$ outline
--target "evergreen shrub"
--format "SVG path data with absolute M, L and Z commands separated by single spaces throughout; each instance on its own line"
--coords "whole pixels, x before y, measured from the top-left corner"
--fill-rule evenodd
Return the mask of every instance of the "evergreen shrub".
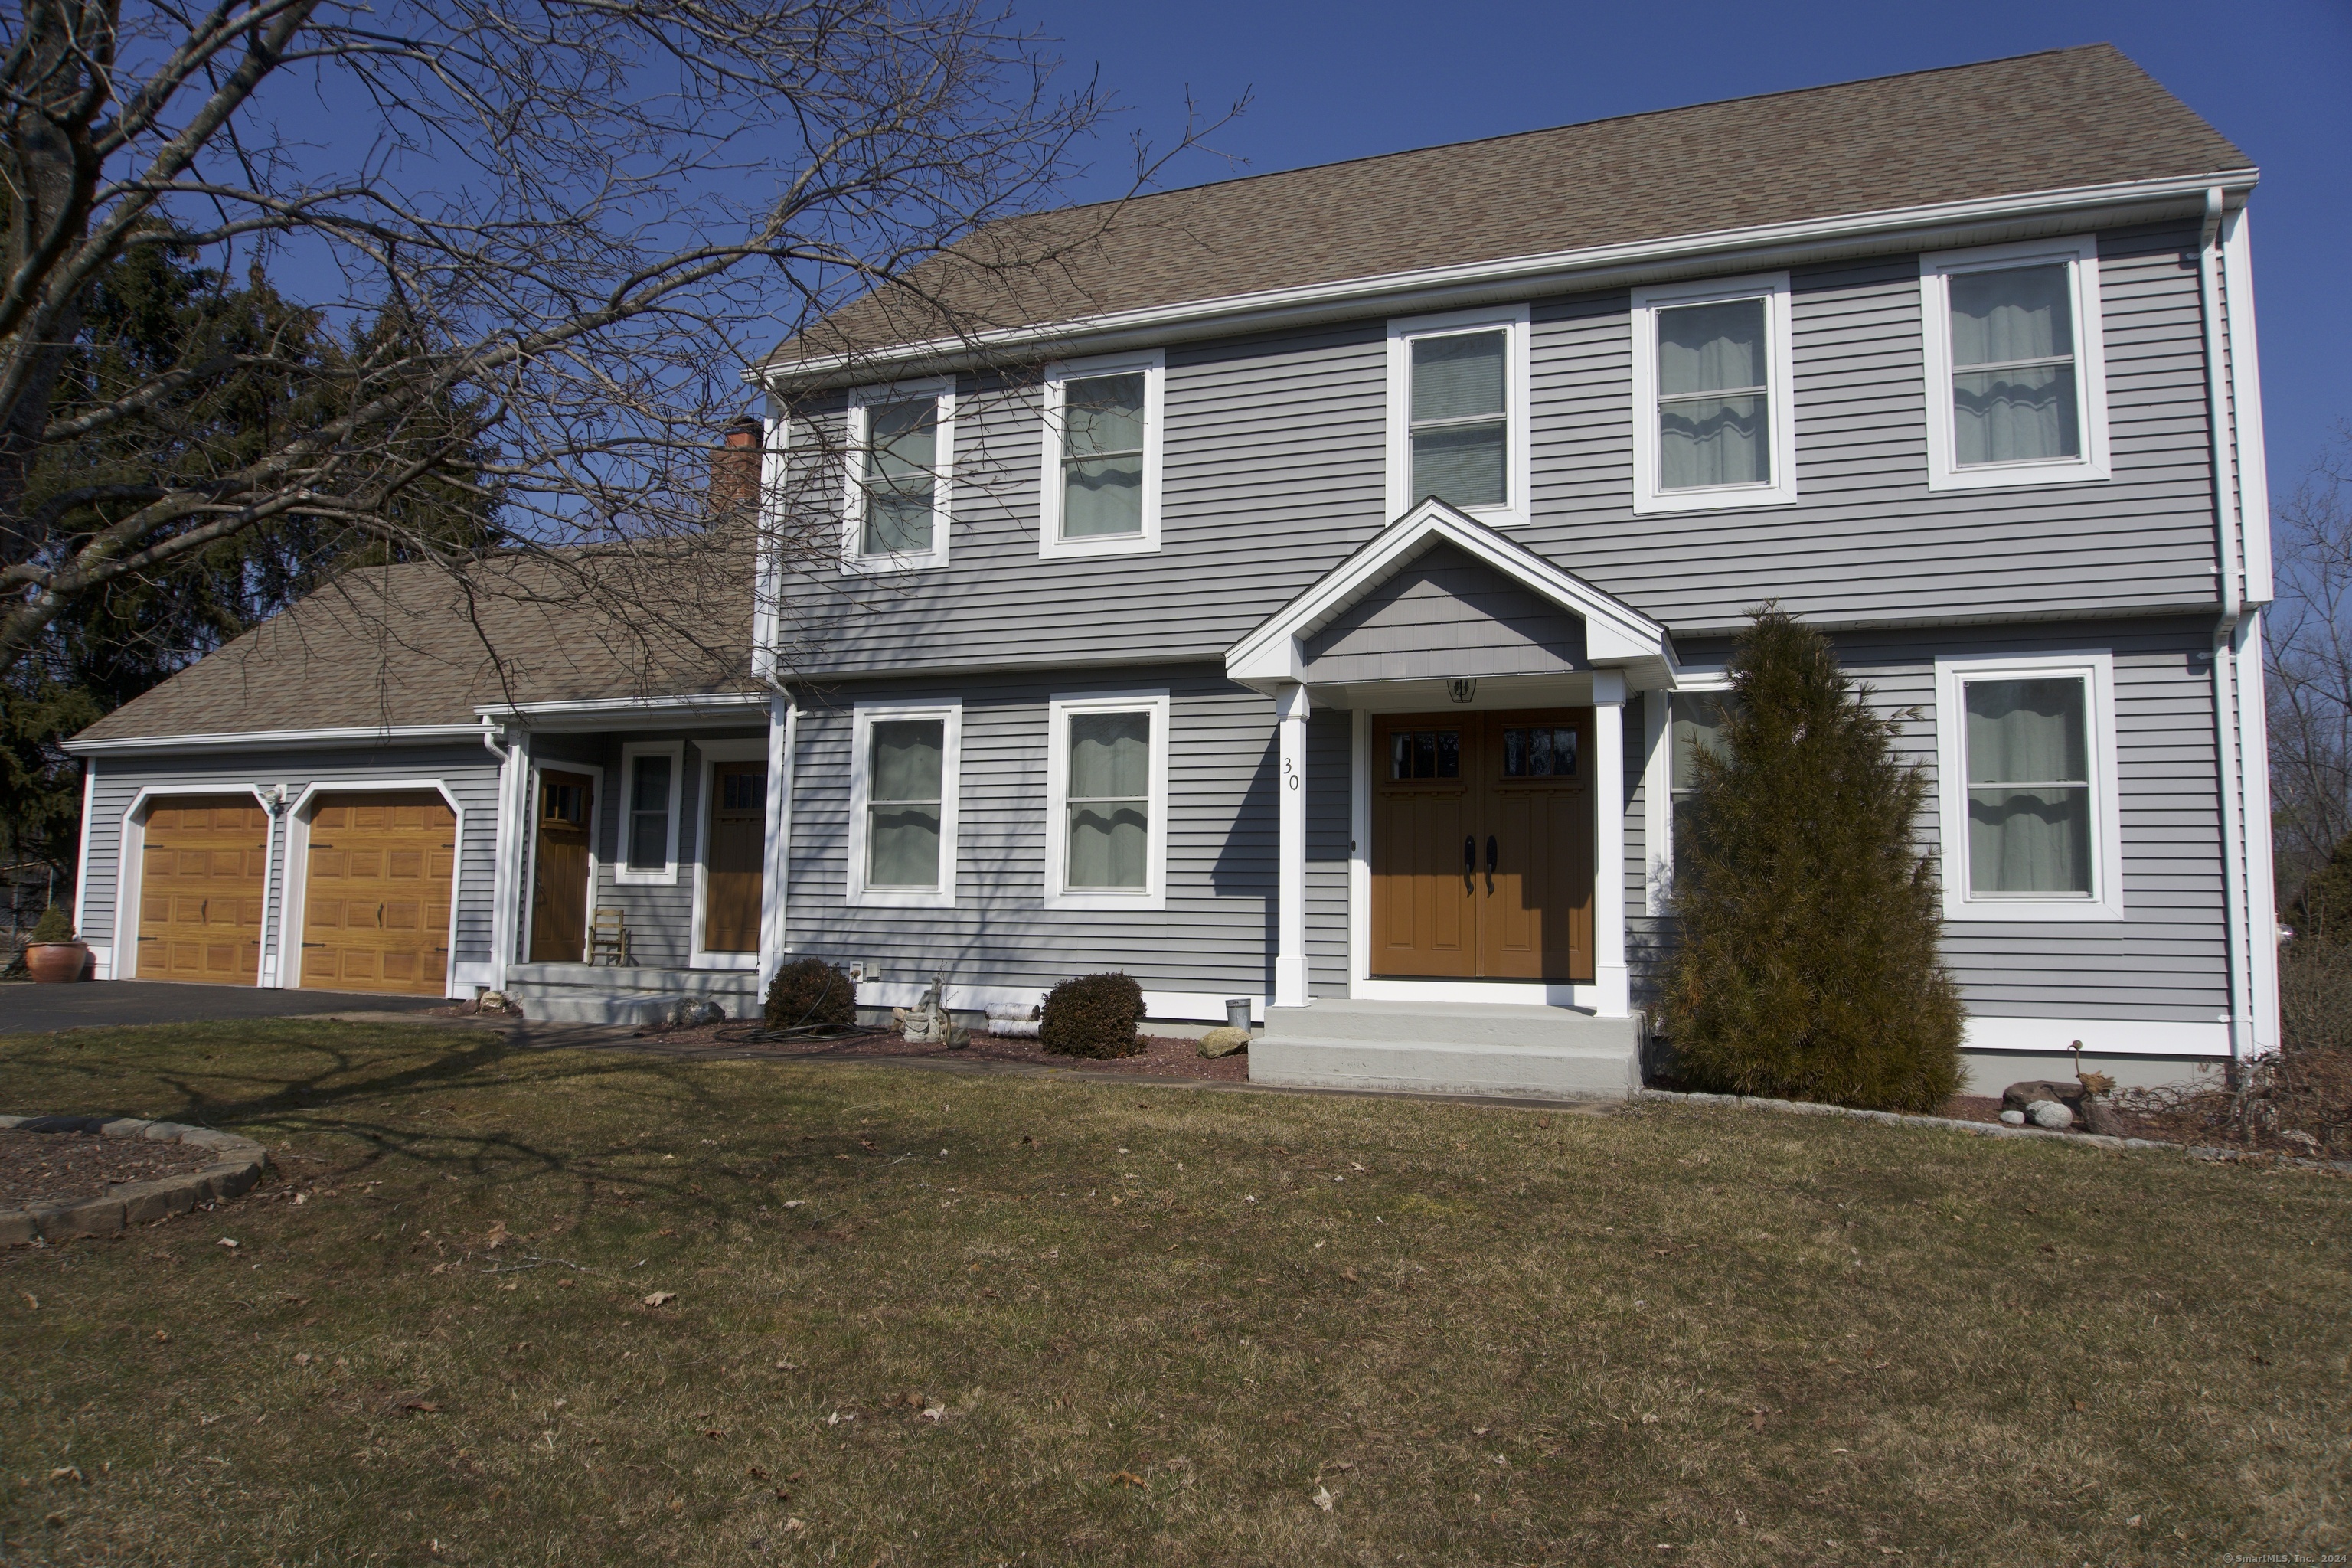
M 32 944 L 56 944 L 69 943 L 75 940 L 75 931 L 65 906 L 51 903 L 35 924 L 26 940 Z
M 1769 605 L 1754 615 L 1733 652 L 1720 753 L 1696 758 L 1696 788 L 1676 848 L 1675 899 L 1682 932 L 1661 1012 L 1678 1072 L 1694 1089 L 1904 1111 L 1929 1111 L 1959 1089 L 1962 1005 L 1939 956 L 1940 896 L 1932 863 L 1914 840 L 1927 785 L 1893 750 L 1895 722 L 1874 714 L 1843 672 L 1825 637 Z
M 2352 945 L 2352 836 L 2347 836 L 2336 845 L 2326 862 L 2311 874 L 2289 911 L 2287 922 L 2298 941 L 2339 947 Z
M 781 967 L 768 987 L 763 1008 L 763 1025 L 770 1031 L 803 1027 L 845 1027 L 856 1022 L 855 989 L 845 972 L 817 958 L 804 958 Z
M 1123 973 L 1108 973 L 1067 979 L 1056 984 L 1045 998 L 1039 1029 L 1040 1046 L 1048 1053 L 1092 1058 L 1108 1058 L 1139 1054 L 1143 1048 L 1136 1032 L 1145 1012 L 1139 984 Z

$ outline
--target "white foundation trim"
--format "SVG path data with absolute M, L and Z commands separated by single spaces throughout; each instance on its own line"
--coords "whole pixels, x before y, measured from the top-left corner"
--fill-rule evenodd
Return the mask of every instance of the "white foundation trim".
M 1146 1018 L 1192 1022 L 1223 1022 L 1227 996 L 1251 1001 L 1253 1020 L 1263 1021 L 1267 1002 L 1264 995 L 1245 993 L 1144 990 Z M 953 1011 L 986 1011 L 992 1008 L 1025 1010 L 1041 1003 L 1047 987 L 977 983 L 947 984 L 941 1005 Z M 856 985 L 856 1005 L 867 1007 L 914 1006 L 929 989 L 929 982 L 864 981 Z
M 2046 1055 L 2064 1055 L 2077 1039 L 2086 1054 L 2230 1058 L 2230 1028 L 2225 1017 L 2210 1023 L 2100 1019 L 2036 1018 L 1970 1015 L 1964 1022 L 1963 1049 L 2032 1052 Z

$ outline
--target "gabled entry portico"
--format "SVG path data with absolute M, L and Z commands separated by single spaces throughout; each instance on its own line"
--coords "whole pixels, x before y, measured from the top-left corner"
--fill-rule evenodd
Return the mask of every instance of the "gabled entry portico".
M 1678 665 L 1664 627 L 1455 509 L 1429 500 L 1399 519 L 1227 652 L 1228 676 L 1275 699 L 1280 721 L 1280 830 L 1276 1008 L 1307 1007 L 1307 717 L 1315 706 L 1354 713 L 1349 937 L 1350 1001 L 1570 1006 L 1604 1019 L 1629 1016 L 1624 899 L 1624 704 L 1632 690 L 1674 689 Z

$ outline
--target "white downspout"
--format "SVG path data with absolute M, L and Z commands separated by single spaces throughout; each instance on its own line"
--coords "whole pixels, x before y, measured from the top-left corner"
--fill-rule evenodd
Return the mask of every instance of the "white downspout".
M 2216 516 L 2221 612 L 2213 643 L 2213 692 L 2224 859 L 2225 928 L 2230 1001 L 2227 1021 L 2231 1060 L 2242 1063 L 2251 1054 L 2246 1033 L 2252 1006 L 2244 863 L 2246 826 L 2242 818 L 2239 780 L 2241 734 L 2237 718 L 2235 653 L 2244 611 L 2227 407 L 2220 243 L 2224 216 L 2224 191 L 2209 188 L 2200 247 L 2200 273 L 2211 470 Z

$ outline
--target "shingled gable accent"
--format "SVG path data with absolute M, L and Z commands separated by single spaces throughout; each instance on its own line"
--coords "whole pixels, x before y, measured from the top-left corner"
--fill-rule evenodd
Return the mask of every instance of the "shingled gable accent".
M 1592 667 L 1623 668 L 1633 687 L 1674 686 L 1680 669 L 1666 628 L 1609 594 L 1562 570 L 1503 534 L 1433 498 L 1412 509 L 1234 645 L 1224 658 L 1229 679 L 1271 695 L 1278 687 L 1309 680 L 1307 644 L 1352 608 L 1432 551 L 1444 546 L 1582 622 L 1584 659 Z

